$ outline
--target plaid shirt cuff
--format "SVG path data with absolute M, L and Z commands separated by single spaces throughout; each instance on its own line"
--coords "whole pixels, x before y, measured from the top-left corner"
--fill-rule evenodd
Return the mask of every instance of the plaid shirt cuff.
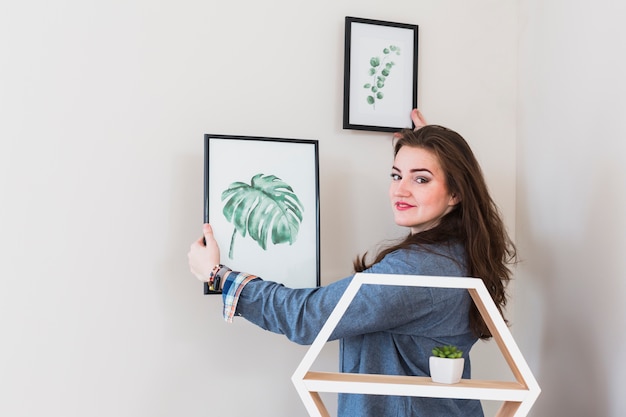
M 223 312 L 223 316 L 226 322 L 231 323 L 235 314 L 238 300 L 242 290 L 247 283 L 254 279 L 258 278 L 257 276 L 240 272 L 230 271 L 226 280 L 223 285 L 222 291 L 223 305 L 224 303 Z

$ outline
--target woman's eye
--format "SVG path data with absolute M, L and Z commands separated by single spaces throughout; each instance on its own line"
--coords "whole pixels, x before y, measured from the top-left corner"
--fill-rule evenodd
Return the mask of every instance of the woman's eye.
M 416 177 L 414 181 L 420 184 L 424 184 L 429 182 L 428 178 L 422 177 Z
M 401 176 L 399 174 L 393 173 L 391 174 L 391 178 L 393 181 L 397 181 L 401 179 Z

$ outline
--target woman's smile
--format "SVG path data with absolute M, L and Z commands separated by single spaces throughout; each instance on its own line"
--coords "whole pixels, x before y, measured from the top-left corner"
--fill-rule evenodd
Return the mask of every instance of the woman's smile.
M 396 210 L 403 211 L 408 210 L 415 207 L 414 205 L 408 204 L 409 203 L 398 201 L 400 202 L 396 202 L 395 205 Z

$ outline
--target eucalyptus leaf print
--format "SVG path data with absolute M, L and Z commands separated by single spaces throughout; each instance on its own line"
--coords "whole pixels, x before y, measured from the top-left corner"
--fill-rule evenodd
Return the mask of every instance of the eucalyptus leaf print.
M 243 237 L 250 236 L 263 250 L 267 250 L 268 238 L 274 245 L 284 243 L 293 244 L 296 240 L 303 217 L 304 207 L 290 185 L 274 175 L 255 174 L 249 184 L 241 182 L 234 182 L 222 193 L 221 198 L 224 203 L 223 212 L 226 219 L 234 225 L 229 251 L 229 258 L 233 260 L 235 239 L 237 232 Z
M 376 101 L 384 99 L 384 92 L 382 91 L 395 63 L 395 62 L 389 59 L 394 55 L 401 55 L 400 47 L 393 45 L 389 45 L 391 46 L 383 48 L 383 57 L 376 56 L 371 58 L 369 62 L 370 66 L 368 74 L 371 78 L 370 82 L 365 83 L 363 87 L 367 90 L 366 100 L 368 104 L 372 105 L 374 110 L 376 109 Z

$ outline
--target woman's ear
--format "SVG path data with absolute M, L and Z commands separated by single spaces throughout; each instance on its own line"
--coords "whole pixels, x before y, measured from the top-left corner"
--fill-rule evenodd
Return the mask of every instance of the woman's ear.
M 456 193 L 452 193 L 450 198 L 449 205 L 450 206 L 456 206 L 461 200 Z

